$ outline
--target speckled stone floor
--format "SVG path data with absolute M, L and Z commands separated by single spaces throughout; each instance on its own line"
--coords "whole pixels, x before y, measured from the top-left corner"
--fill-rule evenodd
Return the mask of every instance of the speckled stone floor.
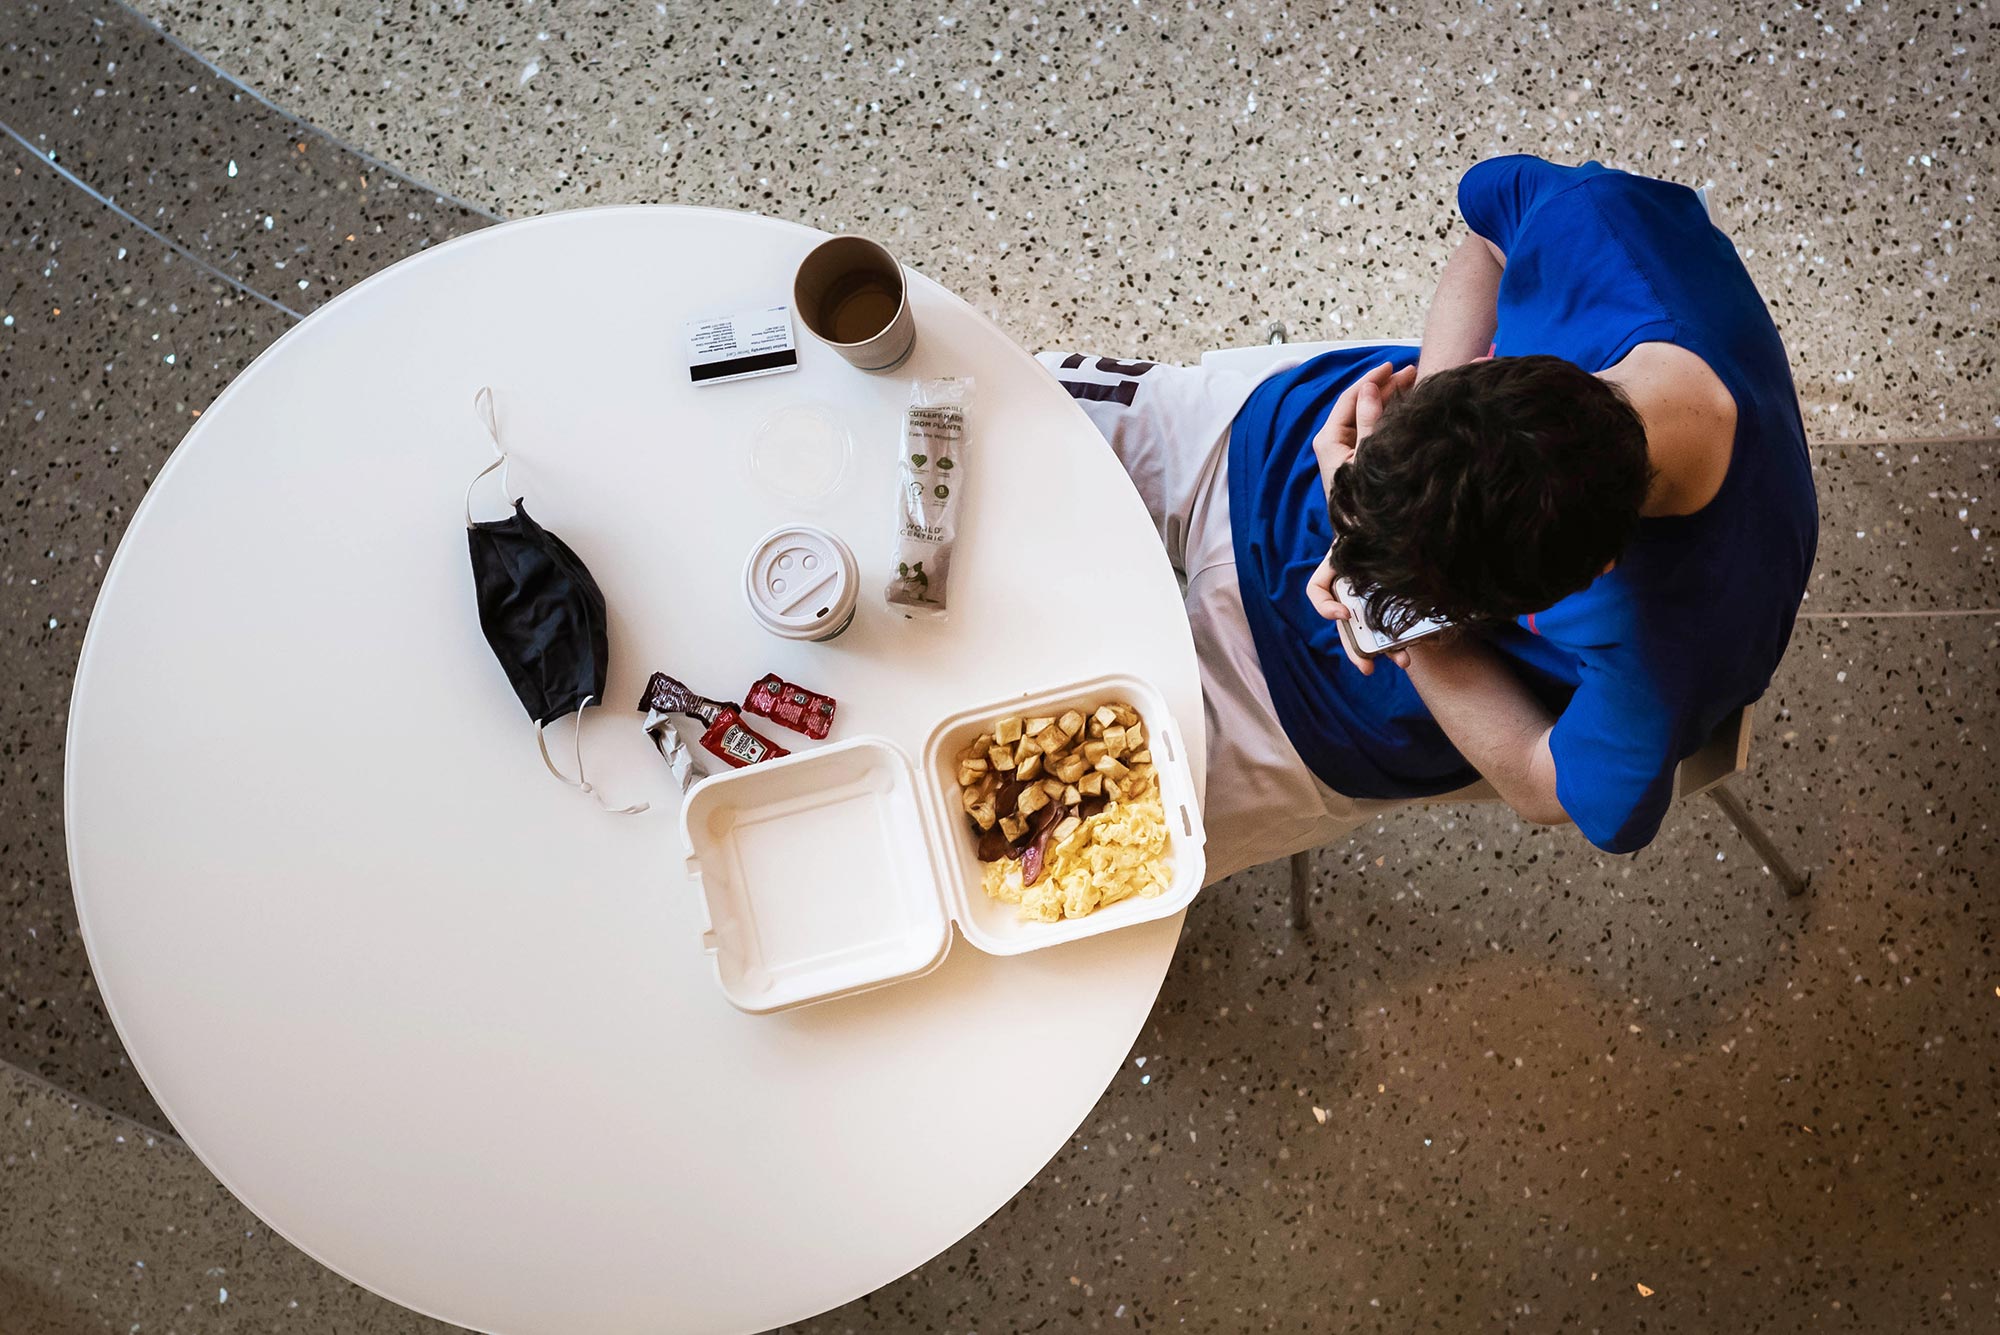
M 0 1330 L 10 1335 L 69 1335 L 83 1331 L 280 1332 L 445 1332 L 458 1329 L 416 1316 L 332 1275 L 277 1236 L 229 1196 L 178 1139 L 76 1099 L 16 1067 L 0 1063 L 0 1176 L 8 1209 L 0 1209 Z
M 1260 6 L 376 6 L 146 0 L 185 51 L 118 4 L 58 0 L 0 6 L 0 873 L 0 1140 L 0 1331 L 422 1328 L 296 1254 L 233 1203 L 163 1125 L 98 1006 L 70 905 L 60 822 L 61 747 L 71 672 L 103 566 L 159 462 L 235 372 L 302 313 L 398 256 L 502 216 L 604 201 L 683 200 L 874 232 L 1023 340 L 1186 359 L 1286 320 L 1296 339 L 1414 329 L 1452 235 L 1451 184 L 1480 155 L 1526 148 L 1706 183 L 1788 337 L 1808 414 L 1825 523 L 1805 618 L 1761 715 L 1756 759 L 1737 789 L 1816 875 L 1809 898 L 1789 903 L 1707 803 L 1684 804 L 1653 848 L 1620 860 L 1491 808 L 1411 810 L 1322 853 L 1311 931 L 1287 928 L 1279 869 L 1251 871 L 1204 895 L 1133 1060 L 1067 1149 L 1004 1211 L 926 1268 L 805 1329 L 2000 1330 L 2000 846 L 1999 587 L 1992 533 L 2000 416 L 1992 327 L 1995 13 L 1990 4 L 1739 13 L 1676 5 L 1348 13 Z
M 1527 149 L 1570 160 L 1592 158 L 1712 188 L 1720 212 L 1789 339 L 1814 435 L 1992 434 L 2000 424 L 1990 301 L 1979 280 L 1994 273 L 1995 11 L 1984 4 L 1772 6 L 1632 3 L 1366 7 L 1260 4 L 779 5 L 758 0 L 653 6 L 248 4 L 241 0 L 142 0 L 142 7 L 212 58 L 313 122 L 427 180 L 509 215 L 604 202 L 688 202 L 747 209 L 879 236 L 1032 345 L 1118 349 L 1174 361 L 1254 337 L 1275 316 L 1309 339 L 1416 328 L 1452 235 L 1455 179 L 1480 156 Z

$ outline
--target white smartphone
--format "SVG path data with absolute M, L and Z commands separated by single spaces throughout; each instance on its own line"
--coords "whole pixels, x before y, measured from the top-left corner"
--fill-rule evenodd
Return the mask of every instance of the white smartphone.
M 1365 657 L 1377 656 L 1448 627 L 1451 622 L 1435 619 L 1423 619 L 1398 636 L 1392 636 L 1376 626 L 1367 603 L 1346 578 L 1337 576 L 1334 585 L 1335 594 L 1353 615 L 1336 623 L 1343 641 L 1352 652 Z

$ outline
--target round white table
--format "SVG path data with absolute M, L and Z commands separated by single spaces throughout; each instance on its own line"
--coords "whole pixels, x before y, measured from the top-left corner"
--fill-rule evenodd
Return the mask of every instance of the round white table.
M 81 926 L 108 1010 L 158 1104 L 217 1177 L 273 1228 L 341 1274 L 418 1311 L 494 1332 L 747 1331 L 804 1318 L 892 1281 L 963 1236 L 1020 1189 L 1088 1115 L 1147 1016 L 1179 935 L 1177 918 L 1014 958 L 989 958 L 960 941 L 935 974 L 847 1000 L 756 1018 L 726 1004 L 701 949 L 697 891 L 684 872 L 670 781 L 633 708 L 653 669 L 727 697 L 770 669 L 841 698 L 838 734 L 883 733 L 915 755 L 931 723 L 968 702 L 1115 669 L 1142 671 L 1166 693 L 1202 775 L 1203 715 L 1191 636 L 1160 541 L 1114 458 L 1059 387 L 989 321 L 931 281 L 912 274 L 919 345 L 894 375 L 862 375 L 801 331 L 796 372 L 693 388 L 680 349 L 685 321 L 787 302 L 795 263 L 823 234 L 754 215 L 660 207 L 578 211 L 499 226 L 409 258 L 328 304 L 258 357 L 190 431 L 137 512 L 107 576 L 78 670 L 66 761 L 69 849 Z M 649 815 L 612 817 L 547 776 L 527 720 L 477 629 L 460 498 L 492 453 L 471 402 L 492 385 L 517 493 L 591 568 L 610 605 L 610 700 L 584 722 L 590 775 L 614 801 L 652 800 Z M 885 612 L 898 430 L 911 378 L 974 375 L 973 450 L 949 622 L 912 624 Z M 845 535 L 863 566 L 863 602 L 853 630 L 828 645 L 787 644 L 753 625 L 736 584 L 751 540 L 790 517 Z M 853 431 L 855 458 L 839 491 L 803 514 L 756 490 L 738 456 L 758 422 L 787 403 L 823 404 Z M 1072 579 L 1030 576 L 1037 542 Z

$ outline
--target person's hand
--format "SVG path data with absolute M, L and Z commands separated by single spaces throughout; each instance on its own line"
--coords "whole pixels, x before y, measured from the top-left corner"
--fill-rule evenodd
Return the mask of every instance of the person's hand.
M 1392 363 L 1385 362 L 1350 384 L 1338 398 L 1325 424 L 1312 441 L 1324 484 L 1330 488 L 1333 471 L 1352 456 L 1358 444 L 1372 434 L 1387 403 L 1415 383 L 1416 366 L 1396 372 Z M 1351 620 L 1352 614 L 1334 592 L 1335 573 L 1329 553 L 1315 572 L 1307 587 L 1309 601 L 1321 616 L 1334 621 Z M 1358 671 L 1371 676 L 1375 666 L 1374 657 L 1356 653 L 1342 637 L 1343 650 Z M 1384 656 L 1399 666 L 1408 667 L 1407 653 L 1398 649 Z
M 1390 362 L 1385 362 L 1351 383 L 1338 398 L 1326 422 L 1312 441 L 1324 485 L 1330 489 L 1333 471 L 1351 457 L 1359 443 L 1373 433 L 1385 405 L 1416 383 L 1416 368 L 1414 364 L 1397 373 Z
M 1330 554 L 1322 561 L 1309 582 L 1307 593 L 1312 606 L 1324 618 L 1335 621 L 1351 621 L 1354 615 L 1333 590 L 1336 577 Z M 1393 649 L 1382 655 L 1370 656 L 1357 653 L 1342 636 L 1342 648 L 1355 668 L 1364 675 L 1372 675 L 1378 657 L 1385 658 L 1407 671 L 1409 665 L 1409 650 Z

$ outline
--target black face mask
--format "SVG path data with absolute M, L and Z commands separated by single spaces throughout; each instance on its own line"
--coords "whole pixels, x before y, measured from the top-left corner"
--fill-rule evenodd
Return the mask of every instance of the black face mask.
M 581 751 L 581 710 L 603 699 L 609 659 L 605 598 L 576 553 L 528 515 L 520 498 L 513 498 L 513 516 L 499 521 L 473 522 L 470 506 L 471 487 L 498 468 L 504 492 L 507 456 L 501 448 L 490 388 L 481 390 L 474 404 L 492 436 L 498 457 L 475 477 L 468 488 L 466 516 L 468 545 L 482 631 L 521 703 L 534 722 L 542 758 L 552 774 L 608 806 L 583 775 Z M 577 714 L 577 776 L 574 780 L 557 769 L 548 755 L 543 729 L 557 719 Z M 616 810 L 627 815 L 647 809 L 647 803 Z
M 483 633 L 530 717 L 545 726 L 602 698 L 609 660 L 605 602 L 598 587 L 572 549 L 529 517 L 521 499 L 514 499 L 514 515 L 506 520 L 471 523 L 467 535 Z

